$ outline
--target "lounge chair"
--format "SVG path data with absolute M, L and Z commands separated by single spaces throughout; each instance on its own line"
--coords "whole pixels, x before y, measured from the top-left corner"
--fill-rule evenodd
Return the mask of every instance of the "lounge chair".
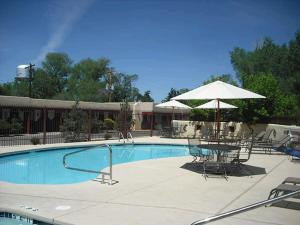
M 271 140 L 270 135 L 271 137 L 271 134 L 275 135 L 276 133 L 275 129 L 267 129 L 262 136 L 258 136 L 257 138 L 257 136 L 254 138 L 256 141 L 267 142 Z
M 284 184 L 291 184 L 296 185 L 300 184 L 300 178 L 292 177 L 288 177 L 281 183 Z
M 261 140 L 262 139 L 266 132 L 267 131 L 262 131 L 258 133 L 254 136 L 255 141 L 256 140 Z
M 281 184 L 276 187 L 277 188 L 272 189 L 268 197 L 268 199 L 271 199 L 273 197 L 275 198 L 279 196 L 280 195 L 289 193 L 294 192 L 300 190 L 300 186 L 298 185 L 282 184 Z
M 277 148 L 279 148 L 283 146 L 286 146 L 291 140 L 293 138 L 288 135 L 287 135 L 278 141 L 276 140 L 271 140 L 271 139 L 264 141 L 259 141 L 255 140 L 253 146 L 253 148 L 259 151 L 260 150 L 264 151 L 265 153 L 269 152 L 267 153 L 271 154 L 271 151 Z

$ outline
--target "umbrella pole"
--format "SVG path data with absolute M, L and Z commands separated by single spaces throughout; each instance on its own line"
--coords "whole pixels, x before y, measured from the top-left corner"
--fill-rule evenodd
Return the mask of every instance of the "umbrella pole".
M 173 125 L 172 121 L 174 120 L 174 108 L 176 107 L 172 107 L 172 113 L 171 124 L 170 128 L 171 126 L 171 135 L 173 138 L 173 132 L 174 134 L 173 129 Z
M 218 103 L 217 108 L 217 137 L 219 140 L 220 126 L 220 99 L 217 99 L 217 105 Z

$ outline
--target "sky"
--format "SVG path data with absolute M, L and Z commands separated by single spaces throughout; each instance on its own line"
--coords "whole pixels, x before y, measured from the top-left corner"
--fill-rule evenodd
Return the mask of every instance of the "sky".
M 142 92 L 149 90 L 157 103 L 163 100 L 167 95 L 171 88 L 179 89 L 184 88 L 192 89 L 199 86 L 212 75 L 229 73 L 235 76 L 230 60 L 230 53 L 236 46 L 251 51 L 266 37 L 271 37 L 276 44 L 283 44 L 294 38 L 295 32 L 300 29 L 300 1 L 294 0 L 261 0 L 257 1 L 235 0 L 214 1 L 206 0 L 78 0 L 15 0 L 5 1 L 1 0 L 0 17 L 0 83 L 14 80 L 17 66 L 31 62 L 39 66 L 48 52 L 63 52 L 68 54 L 72 59 L 76 63 L 85 58 L 97 59 L 103 57 L 109 58 L 112 66 L 118 71 L 128 74 L 137 74 L 139 78 L 135 85 Z

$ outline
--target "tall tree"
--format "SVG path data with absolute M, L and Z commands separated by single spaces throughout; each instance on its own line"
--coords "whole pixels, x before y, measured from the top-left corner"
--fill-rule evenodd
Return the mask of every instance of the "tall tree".
M 109 60 L 105 58 L 101 58 L 97 60 L 89 59 L 85 59 L 74 65 L 74 67 L 68 80 L 67 79 L 66 91 L 65 95 L 67 99 L 78 99 L 82 101 L 105 101 L 105 83 L 104 78 L 105 74 L 108 69 Z
M 266 73 L 272 74 L 279 83 L 279 88 L 281 88 L 283 92 L 291 94 L 297 94 L 299 98 L 299 104 L 300 102 L 300 36 L 300 32 L 295 33 L 295 39 L 291 40 L 288 44 L 277 45 L 269 38 L 265 38 L 261 44 L 258 44 L 256 48 L 252 51 L 247 51 L 243 49 L 239 48 L 235 48 L 231 53 L 231 61 L 237 76 L 243 87 L 244 83 L 248 76 L 256 75 L 260 73 Z
M 36 98 L 46 99 L 51 98 L 57 95 L 58 94 L 56 89 L 55 87 L 56 83 L 54 78 L 53 80 L 53 77 L 47 75 L 45 71 L 43 69 L 37 68 L 39 69 L 35 70 L 33 82 L 32 83 L 33 89 L 32 94 L 33 92 L 33 97 Z
M 189 89 L 185 88 L 184 88 L 177 90 L 173 88 L 171 88 L 167 96 L 162 102 L 166 102 L 171 100 L 171 98 L 176 97 L 176 96 L 184 93 L 189 91 Z
M 203 85 L 219 80 L 233 85 L 238 86 L 237 81 L 233 79 L 231 75 L 229 74 L 223 74 L 221 75 L 214 75 L 210 76 L 210 78 L 203 82 Z
M 288 73 L 290 77 L 288 81 L 285 81 L 286 83 L 291 84 L 293 84 L 289 87 L 287 87 L 288 90 L 297 94 L 299 98 L 299 104 L 300 102 L 300 31 L 298 31 L 295 36 L 295 39 L 290 41 L 288 47 L 287 65 L 288 69 Z
M 147 102 L 154 102 L 154 100 L 151 96 L 151 92 L 148 90 L 146 91 L 145 91 L 143 95 L 141 94 L 139 94 L 138 99 L 138 101 Z
M 244 106 L 242 111 L 243 117 L 245 121 L 262 122 L 269 122 L 273 118 L 277 116 L 291 115 L 295 115 L 298 110 L 297 99 L 295 95 L 289 95 L 284 93 L 279 87 L 279 83 L 272 74 L 268 73 L 258 73 L 260 74 L 247 76 L 244 83 L 245 88 L 263 95 L 266 96 L 266 99 L 262 99 L 248 100 Z
M 72 63 L 72 61 L 69 56 L 66 53 L 62 53 L 54 52 L 52 53 L 48 53 L 45 58 L 45 59 L 42 63 L 42 68 L 47 75 L 51 78 L 53 84 L 54 92 L 57 94 L 61 93 L 64 89 L 66 82 L 66 80 L 71 71 Z
M 113 101 L 118 102 L 126 101 L 131 102 L 129 101 L 134 101 L 138 100 L 139 92 L 139 90 L 134 86 L 134 82 L 137 81 L 138 77 L 138 75 L 134 74 L 135 75 L 130 75 L 121 73 L 117 73 L 119 74 L 116 74 L 116 79 L 114 84 L 113 97 Z

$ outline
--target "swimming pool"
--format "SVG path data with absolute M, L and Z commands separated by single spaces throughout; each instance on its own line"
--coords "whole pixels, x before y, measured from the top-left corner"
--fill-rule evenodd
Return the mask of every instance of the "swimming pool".
M 15 213 L 1 212 L 0 213 L 0 225 L 51 225 L 51 224 L 39 221 L 22 216 L 14 214 Z
M 97 177 L 97 174 L 83 172 L 66 169 L 63 165 L 63 156 L 68 153 L 82 149 L 80 148 L 64 148 L 62 149 L 55 149 L 22 153 L 0 157 L 0 180 L 13 183 L 24 184 L 64 184 L 77 183 L 93 179 Z M 169 145 L 147 144 L 125 144 L 123 145 L 111 145 L 113 154 L 113 165 L 117 164 L 144 160 L 171 157 L 176 157 L 189 155 L 188 147 L 183 145 Z M 95 147 L 87 151 L 85 151 L 69 156 L 66 161 L 69 166 L 99 171 L 107 167 L 109 159 L 108 154 L 108 149 L 105 147 Z

